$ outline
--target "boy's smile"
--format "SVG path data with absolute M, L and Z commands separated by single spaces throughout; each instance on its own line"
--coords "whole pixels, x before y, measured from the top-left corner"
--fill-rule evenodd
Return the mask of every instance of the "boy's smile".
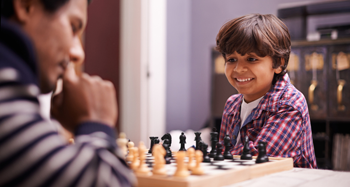
M 248 103 L 262 97 L 265 93 L 269 91 L 272 85 L 272 81 L 275 73 L 281 73 L 281 68 L 273 69 L 273 62 L 271 56 L 260 57 L 254 53 L 250 53 L 243 56 L 236 52 L 232 54 L 225 54 L 225 74 L 229 82 L 239 93 L 243 94 L 245 101 Z

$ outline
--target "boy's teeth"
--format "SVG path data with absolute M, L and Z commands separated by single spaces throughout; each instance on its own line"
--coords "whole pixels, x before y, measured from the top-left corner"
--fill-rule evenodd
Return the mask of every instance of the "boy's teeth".
M 246 79 L 236 79 L 240 82 L 244 82 L 249 81 L 253 78 L 250 78 Z

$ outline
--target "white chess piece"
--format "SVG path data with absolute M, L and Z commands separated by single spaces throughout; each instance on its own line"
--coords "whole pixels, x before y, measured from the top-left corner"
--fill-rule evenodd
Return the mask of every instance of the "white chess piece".
M 152 149 L 152 153 L 154 157 L 154 162 L 153 171 L 152 171 L 154 175 L 157 175 L 166 176 L 165 161 L 164 157 L 166 153 L 166 152 L 163 146 L 159 144 L 155 144 Z
M 203 175 L 204 173 L 204 171 L 200 164 L 201 164 L 201 163 L 203 160 L 203 154 L 200 150 L 196 150 L 195 153 L 196 160 L 196 164 L 194 168 L 192 168 L 192 174 L 195 175 Z
M 128 147 L 128 153 L 126 158 L 127 162 L 132 162 L 134 155 L 132 151 L 131 150 L 133 147 L 134 149 L 134 143 L 130 141 L 130 142 L 127 143 Z
M 146 164 L 145 162 L 146 158 L 146 152 L 147 150 L 143 142 L 141 141 L 139 145 L 139 151 L 138 149 L 139 154 L 140 164 L 138 168 L 136 170 L 136 174 L 149 175 L 151 174 L 150 170 Z
M 192 170 L 192 169 L 195 165 L 195 163 L 193 159 L 195 154 L 195 149 L 192 147 L 191 147 L 187 149 L 187 155 L 189 159 L 188 162 L 188 169 L 191 170 Z
M 130 165 L 130 167 L 133 171 L 137 171 L 136 170 L 139 166 L 140 162 L 138 156 L 139 158 L 138 154 L 139 156 L 138 152 L 138 148 L 136 147 L 134 147 L 129 150 L 130 152 L 128 153 L 133 155 L 133 159 Z
M 123 155 L 126 156 L 127 152 L 127 146 L 126 148 L 128 141 L 126 138 L 126 134 L 123 132 L 122 131 L 119 135 L 118 139 L 116 141 L 117 144 L 122 151 Z
M 178 151 L 176 154 L 176 158 L 177 168 L 174 174 L 174 178 L 175 177 L 185 178 L 189 176 L 189 174 L 190 174 L 184 161 L 185 155 L 186 157 L 186 152 L 184 151 Z

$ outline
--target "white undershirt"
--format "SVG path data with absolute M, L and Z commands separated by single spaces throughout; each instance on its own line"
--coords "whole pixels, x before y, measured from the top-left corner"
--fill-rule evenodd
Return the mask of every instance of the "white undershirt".
M 263 97 L 263 96 L 249 103 L 246 103 L 244 99 L 244 97 L 241 105 L 241 111 L 240 116 L 241 120 L 241 124 L 240 128 L 242 128 L 243 125 L 248 116 L 249 116 L 254 108 L 258 105 L 260 101 Z M 237 145 L 241 142 L 240 133 L 239 131 L 237 138 L 236 145 Z

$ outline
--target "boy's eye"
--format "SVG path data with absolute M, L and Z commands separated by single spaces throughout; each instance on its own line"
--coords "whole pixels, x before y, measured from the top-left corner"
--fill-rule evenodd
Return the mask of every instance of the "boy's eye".
M 74 24 L 71 24 L 71 26 L 73 34 L 75 34 L 76 33 L 78 29 L 77 28 Z
M 257 59 L 255 58 L 249 58 L 246 60 L 253 62 L 253 61 L 257 61 Z
M 230 63 L 235 62 L 238 60 L 234 58 L 231 58 L 226 61 L 226 62 Z

